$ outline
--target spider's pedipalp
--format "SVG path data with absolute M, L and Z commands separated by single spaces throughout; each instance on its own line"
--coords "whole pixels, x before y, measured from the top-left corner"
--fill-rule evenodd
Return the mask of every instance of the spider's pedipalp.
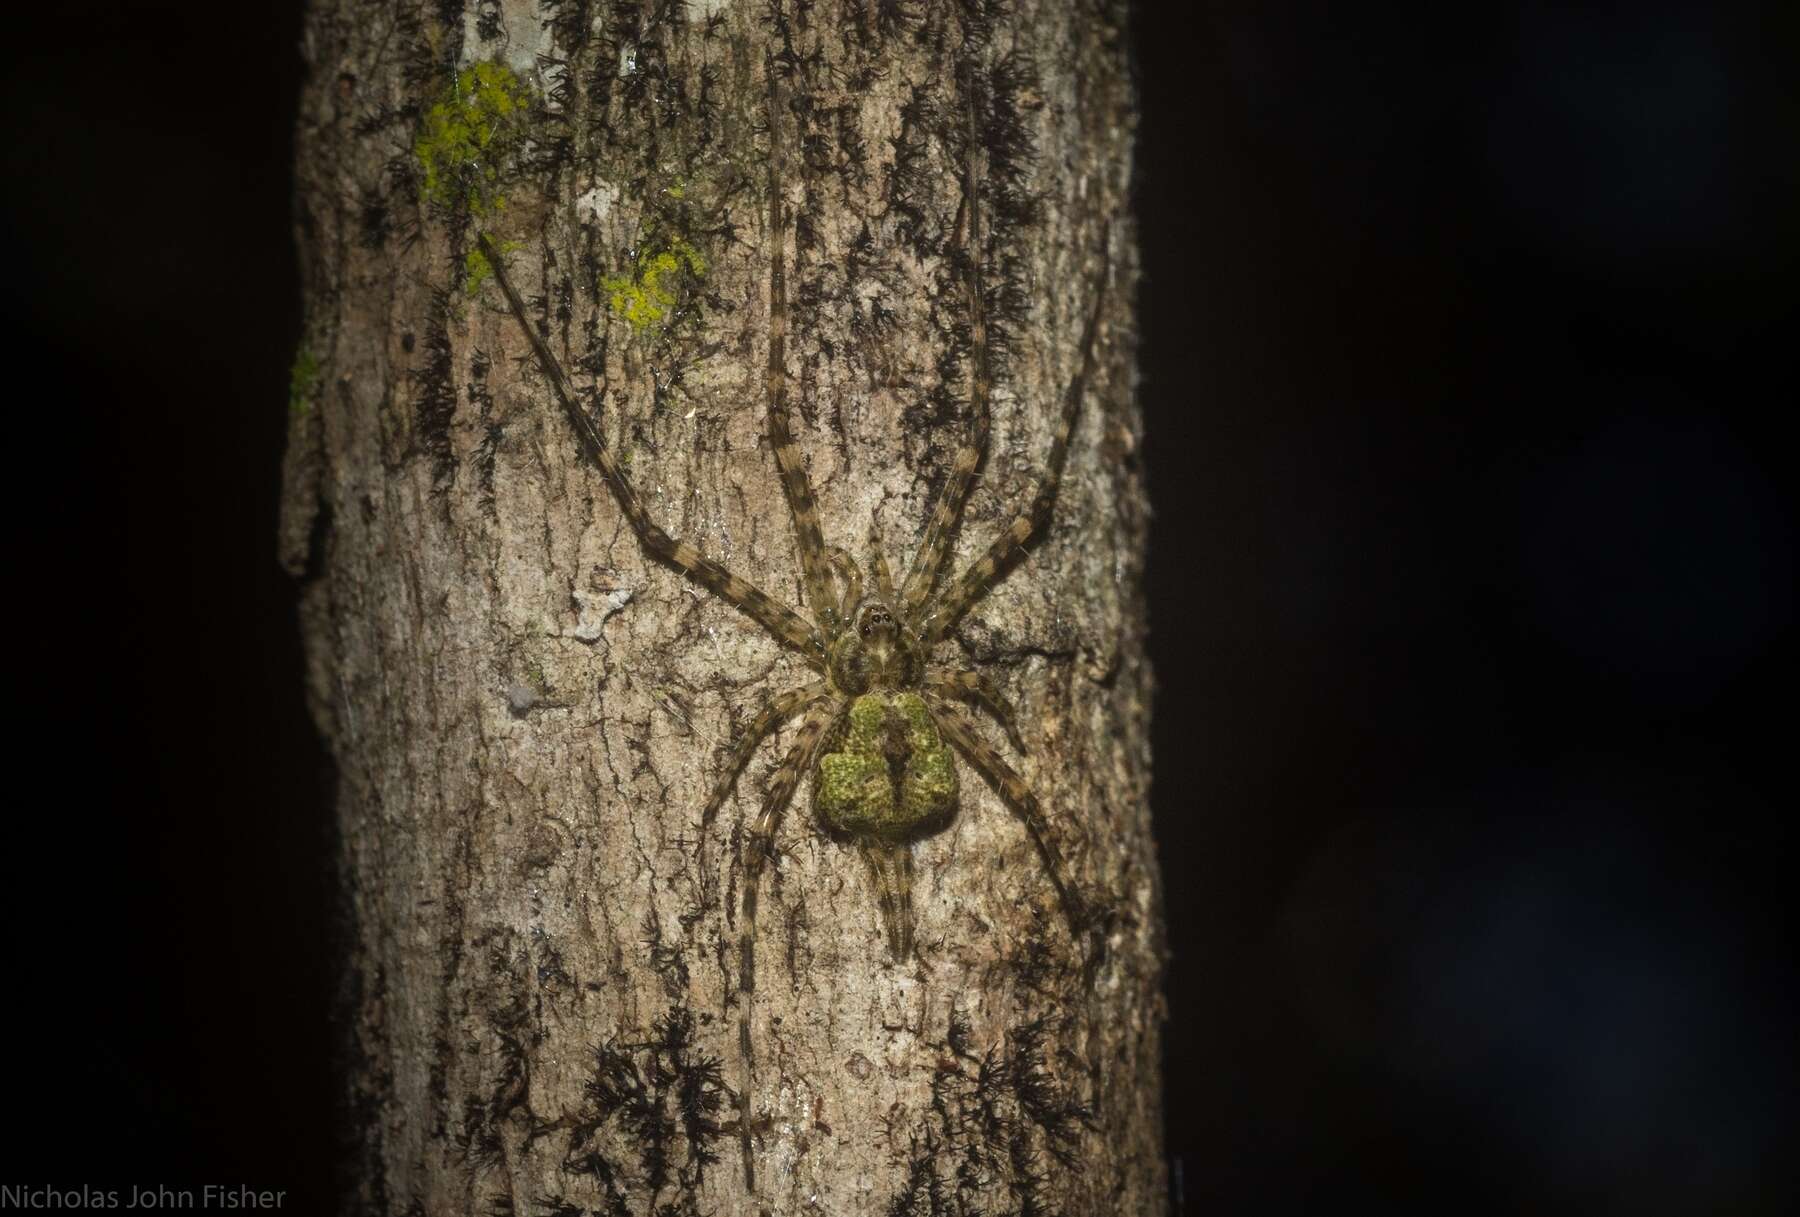
M 1088 923 L 1085 908 L 1066 878 L 1064 858 L 1049 834 L 1047 822 L 1039 802 L 1029 786 L 998 752 L 981 739 L 968 719 L 937 695 L 926 695 L 940 733 L 989 783 L 1006 803 L 1024 822 L 1069 921 L 1072 935 L 1079 941 Z
M 991 396 L 992 380 L 983 283 L 979 196 L 975 170 L 976 140 L 973 96 L 969 108 L 963 203 L 967 220 L 962 251 L 970 322 L 970 391 L 971 433 L 966 443 L 958 450 L 900 594 L 900 602 L 894 606 L 916 632 L 922 607 L 926 604 L 948 556 L 953 535 L 987 449 L 991 427 Z
M 842 592 L 838 608 L 838 617 L 841 624 L 851 621 L 862 598 L 863 585 L 861 572 L 848 552 L 839 547 L 832 547 L 829 552 L 832 565 L 842 586 Z
M 876 584 L 876 591 L 882 602 L 892 607 L 896 606 L 896 593 L 890 568 L 885 555 L 885 547 L 878 523 L 872 519 L 869 534 L 869 545 L 871 562 Z
M 980 673 L 970 670 L 954 671 L 942 669 L 927 670 L 922 682 L 925 689 L 941 696 L 971 701 L 987 709 L 1001 725 L 1015 749 L 1022 753 L 1026 750 L 1018 730 L 1016 709 L 992 680 Z
M 523 302 L 512 285 L 498 249 L 484 232 L 476 239 L 514 317 L 523 330 L 543 371 L 590 458 L 595 462 L 643 546 L 655 556 L 672 565 L 755 620 L 779 640 L 799 650 L 814 666 L 823 667 L 826 647 L 816 627 L 685 540 L 677 540 L 654 522 L 591 418 L 581 408 L 561 364 L 526 315 Z
M 1096 284 L 1094 304 L 1083 332 L 1081 366 L 1068 387 L 1043 474 L 1026 510 L 1014 518 L 976 561 L 945 592 L 922 612 L 919 634 L 927 646 L 938 641 L 1047 524 L 1051 516 L 1079 409 L 1095 365 L 1095 346 L 1110 270 L 1107 241 L 1102 242 L 1102 263 Z

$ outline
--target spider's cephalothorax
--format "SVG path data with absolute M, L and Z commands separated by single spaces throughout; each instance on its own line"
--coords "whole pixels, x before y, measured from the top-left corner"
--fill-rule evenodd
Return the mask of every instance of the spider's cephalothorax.
M 871 689 L 893 689 L 917 686 L 922 669 L 919 640 L 903 627 L 886 603 L 866 602 L 846 616 L 846 624 L 829 648 L 829 674 L 837 692 L 853 697 Z
M 968 312 L 971 436 L 957 453 L 905 579 L 896 586 L 874 537 L 874 593 L 865 600 L 860 571 L 842 549 L 826 546 L 809 478 L 791 434 L 787 400 L 784 220 L 777 149 L 771 149 L 771 245 L 767 383 L 769 435 L 796 535 L 802 591 L 812 619 L 773 598 L 654 522 L 513 286 L 496 243 L 479 233 L 480 251 L 589 457 L 595 462 L 644 548 L 745 613 L 814 668 L 818 679 L 771 697 L 741 733 L 702 813 L 702 839 L 758 745 L 787 722 L 802 718 L 794 743 L 771 778 L 744 847 L 740 923 L 740 1045 L 746 1068 L 739 1124 L 748 1186 L 753 1190 L 749 1007 L 755 984 L 755 945 L 760 878 L 772 852 L 775 832 L 803 774 L 812 773 L 815 814 L 827 830 L 857 847 L 870 874 L 892 958 L 901 962 L 912 952 L 913 841 L 947 822 L 958 806 L 957 754 L 975 768 L 1022 820 L 1076 936 L 1091 927 L 1032 789 L 954 702 L 970 701 L 991 713 L 1022 752 L 1011 706 L 986 674 L 932 665 L 931 653 L 957 621 L 1048 524 L 1076 418 L 1093 366 L 1109 263 L 1103 258 L 1082 340 L 1079 370 L 1068 384 L 1044 470 L 1027 505 L 959 576 L 939 587 L 954 535 L 986 451 L 992 387 L 981 263 L 980 211 L 973 154 L 965 166 L 960 254 Z

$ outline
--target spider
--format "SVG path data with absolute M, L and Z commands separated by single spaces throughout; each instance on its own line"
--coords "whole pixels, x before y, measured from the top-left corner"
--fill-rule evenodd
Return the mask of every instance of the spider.
M 1031 788 L 954 703 L 970 701 L 994 715 L 1017 750 L 1024 751 L 1012 705 L 984 673 L 933 664 L 934 647 L 1049 523 L 1077 413 L 1091 374 L 1108 269 L 1104 257 L 1082 338 L 1081 367 L 1067 388 L 1055 434 L 1033 497 L 976 559 L 942 589 L 938 587 L 960 519 L 987 450 L 992 382 L 980 260 L 980 220 L 972 155 L 963 182 L 963 286 L 969 309 L 972 434 L 958 451 L 904 581 L 894 582 L 877 527 L 868 537 L 872 590 L 849 553 L 824 542 L 815 497 L 790 428 L 785 350 L 788 315 L 782 245 L 782 197 L 771 172 L 772 254 L 766 387 L 769 436 L 796 536 L 801 586 L 811 620 L 656 524 L 576 394 L 560 361 L 528 318 L 496 246 L 484 232 L 476 236 L 495 279 L 585 450 L 597 466 L 644 548 L 747 615 L 816 670 L 818 679 L 770 697 L 738 738 L 702 812 L 702 837 L 762 741 L 799 716 L 798 736 L 770 781 L 745 849 L 739 935 L 740 1045 L 748 1073 L 751 1062 L 748 1006 L 754 990 L 756 922 L 760 882 L 780 820 L 803 775 L 811 771 L 813 810 L 830 834 L 857 847 L 876 893 L 889 953 L 897 963 L 912 953 L 913 842 L 947 824 L 958 806 L 957 754 L 985 778 L 1023 821 L 1078 940 L 1089 920 Z M 740 1098 L 746 1181 L 753 1193 L 748 1076 Z

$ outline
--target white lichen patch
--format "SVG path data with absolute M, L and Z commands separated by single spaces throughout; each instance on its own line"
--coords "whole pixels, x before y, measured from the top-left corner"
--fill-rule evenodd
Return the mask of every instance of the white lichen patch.
M 635 590 L 628 588 L 618 588 L 602 593 L 595 593 L 576 590 L 573 594 L 579 608 L 577 624 L 567 635 L 585 643 L 591 644 L 602 638 L 602 628 L 606 620 L 621 609 L 632 599 Z
M 595 223 L 604 221 L 622 199 L 619 189 L 610 183 L 598 181 L 589 189 L 576 197 L 575 206 L 577 217 L 581 223 Z

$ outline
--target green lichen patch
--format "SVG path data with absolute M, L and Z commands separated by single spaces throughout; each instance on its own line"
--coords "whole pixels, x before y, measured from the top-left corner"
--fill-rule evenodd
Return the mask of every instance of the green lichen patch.
M 499 63 L 485 62 L 460 70 L 443 96 L 427 110 L 413 149 L 423 171 L 422 194 L 426 201 L 447 206 L 464 204 L 476 215 L 491 215 L 504 207 L 505 200 L 499 189 L 504 163 L 523 136 L 525 118 L 533 98 L 529 90 L 510 69 Z
M 487 280 L 493 277 L 493 268 L 483 250 L 478 246 L 471 249 L 465 256 L 465 292 L 471 296 L 476 295 Z M 520 247 L 521 241 L 500 240 L 495 242 L 499 254 L 503 256 Z
M 675 238 L 663 248 L 641 252 L 631 275 L 602 277 L 601 287 L 609 296 L 611 309 L 640 333 L 664 327 L 674 314 L 684 282 L 703 280 L 708 266 L 703 255 L 684 239 Z
M 310 412 L 313 404 L 313 396 L 319 382 L 320 366 L 316 357 L 308 347 L 301 346 L 296 352 L 290 371 L 289 398 L 289 412 L 292 417 L 301 417 Z

